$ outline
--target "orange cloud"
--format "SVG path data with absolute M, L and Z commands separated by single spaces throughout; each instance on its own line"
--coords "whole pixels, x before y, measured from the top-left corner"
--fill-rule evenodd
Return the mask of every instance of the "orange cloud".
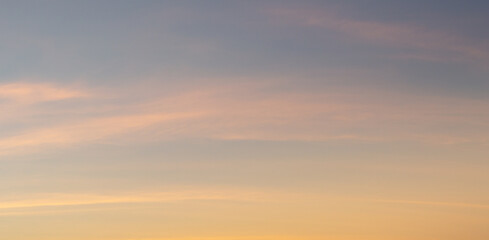
M 274 235 L 270 235 L 260 236 L 252 235 L 250 236 L 231 236 L 203 237 L 190 237 L 168 238 L 141 238 L 133 239 L 135 238 L 127 239 L 123 239 L 126 240 L 302 240 L 306 238 L 303 236 L 288 236 Z M 324 238 L 325 237 L 321 237 L 307 236 L 307 239 L 312 240 L 323 240 Z M 341 240 L 346 240 L 346 238 L 336 238 L 334 239 Z
M 285 194 L 275 192 L 275 193 L 246 189 L 199 188 L 197 189 L 192 189 L 188 187 L 181 187 L 180 189 L 176 189 L 163 192 L 139 192 L 111 194 L 62 194 L 58 193 L 23 196 L 12 199 L 6 199 L 0 200 L 0 215 L 6 215 L 25 214 L 25 209 L 52 207 L 74 207 L 87 205 L 91 205 L 127 203 L 143 203 L 172 202 L 190 200 L 217 200 L 240 201 L 270 201 L 280 196 L 284 198 Z
M 446 202 L 426 201 L 420 201 L 400 200 L 390 200 L 382 199 L 380 200 L 371 200 L 374 202 L 386 203 L 403 204 L 425 205 L 433 206 L 450 207 L 452 207 L 471 208 L 484 209 L 489 209 L 489 205 L 487 204 L 475 204 L 471 203 L 453 202 Z
M 10 83 L 6 84 L 0 85 L 0 100 L 1 98 L 20 103 L 31 103 L 51 101 L 61 100 L 74 98 L 78 98 L 82 97 L 87 96 L 87 93 L 77 90 L 70 89 L 57 87 L 49 84 L 33 83 Z
M 484 101 L 424 96 L 413 97 L 392 92 L 387 97 L 391 100 L 385 101 L 385 93 L 379 93 L 374 90 L 366 90 L 359 92 L 338 88 L 319 93 L 293 93 L 269 91 L 263 88 L 274 88 L 272 84 L 268 86 L 258 85 L 212 87 L 180 90 L 160 96 L 155 89 L 147 89 L 144 94 L 140 93 L 138 101 L 130 101 L 134 96 L 133 92 L 122 89 L 110 89 L 114 97 L 108 100 L 104 96 L 104 91 L 100 90 L 98 95 L 92 93 L 88 99 L 74 108 L 70 105 L 57 106 L 46 109 L 27 107 L 21 112 L 3 121 L 18 121 L 19 116 L 29 116 L 30 121 L 16 131 L 0 137 L 0 155 L 24 153 L 34 150 L 104 141 L 132 142 L 182 138 L 210 138 L 228 140 L 276 140 L 322 141 L 335 140 L 373 141 L 417 141 L 429 143 L 444 144 L 474 143 L 487 144 L 489 140 L 486 133 L 489 132 L 489 115 L 484 113 L 488 106 Z M 53 115 L 47 120 L 36 120 L 46 115 Z M 79 95 L 66 95 L 60 94 L 57 98 Z M 431 129 L 435 124 L 437 129 Z
M 167 114 L 159 113 L 153 114 L 140 114 L 90 119 L 74 123 L 51 127 L 38 129 L 31 131 L 27 131 L 21 134 L 6 138 L 0 139 L 0 153 L 6 154 L 20 151 L 25 153 L 25 148 L 31 147 L 55 145 L 60 146 L 99 140 L 116 135 L 138 130 L 157 123 L 180 120 L 197 117 L 200 113 L 169 113 Z

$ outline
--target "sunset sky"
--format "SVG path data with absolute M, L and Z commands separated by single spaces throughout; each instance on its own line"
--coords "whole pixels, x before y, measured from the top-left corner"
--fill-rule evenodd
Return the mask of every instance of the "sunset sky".
M 489 234 L 489 1 L 431 0 L 294 0 L 153 0 L 4 0 L 0 11 L 0 239 L 23 240 L 488 240 Z

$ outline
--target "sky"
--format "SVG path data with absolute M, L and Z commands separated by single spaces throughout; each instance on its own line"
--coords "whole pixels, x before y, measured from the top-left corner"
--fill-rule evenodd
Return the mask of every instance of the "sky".
M 489 238 L 489 69 L 489 1 L 314 0 L 226 1 L 222 0 L 140 1 L 123 0 L 83 1 L 39 0 L 4 0 L 0 13 L 0 237 L 11 240 L 419 240 L 485 240 Z

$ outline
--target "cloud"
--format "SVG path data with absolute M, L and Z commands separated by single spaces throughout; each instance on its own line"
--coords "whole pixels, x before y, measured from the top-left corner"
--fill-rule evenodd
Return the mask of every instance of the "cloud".
M 199 113 L 171 113 L 167 114 L 142 114 L 91 119 L 85 120 L 78 123 L 73 123 L 28 131 L 14 136 L 0 139 L 0 154 L 7 154 L 10 152 L 25 152 L 25 148 L 50 145 L 63 146 L 95 141 L 116 135 L 138 130 L 149 126 L 156 123 L 181 120 L 196 117 Z
M 50 84 L 38 83 L 19 82 L 11 83 L 0 85 L 0 99 L 4 99 L 18 103 L 30 104 L 34 103 L 52 101 L 63 100 L 83 97 L 87 96 L 87 93 L 77 90 L 67 88 L 63 88 L 55 86 Z
M 246 236 L 226 236 L 204 237 L 188 237 L 166 238 L 136 238 L 123 239 L 126 240 L 302 240 L 306 237 L 302 236 L 298 236 L 272 235 L 248 235 Z M 320 240 L 324 239 L 324 236 L 318 237 L 320 236 L 307 236 L 307 239 L 313 240 L 318 239 L 316 240 Z
M 364 89 L 360 92 L 343 88 L 333 88 L 320 92 L 287 92 L 276 89 L 281 85 L 275 83 L 256 85 L 238 85 L 198 86 L 162 92 L 160 86 L 135 86 L 130 90 L 122 88 L 100 89 L 87 92 L 82 102 L 42 106 L 22 105 L 18 107 L 16 102 L 6 103 L 4 107 L 15 109 L 7 118 L 1 119 L 5 125 L 15 126 L 0 138 L 0 155 L 26 154 L 41 150 L 104 142 L 131 144 L 140 142 L 183 139 L 257 140 L 280 141 L 413 141 L 441 144 L 488 144 L 489 115 L 484 113 L 489 105 L 483 101 L 445 97 L 415 96 L 392 92 L 387 95 L 376 90 Z M 62 101 L 81 94 L 54 94 L 37 99 L 58 99 Z
M 166 191 L 152 192 L 136 192 L 111 194 L 77 193 L 48 193 L 33 195 L 25 195 L 8 198 L 5 196 L 0 199 L 0 215 L 25 215 L 42 213 L 56 213 L 59 211 L 76 209 L 85 206 L 98 206 L 103 205 L 108 208 L 96 208 L 101 210 L 110 209 L 110 205 L 127 203 L 136 204 L 171 202 L 194 200 L 217 200 L 254 202 L 271 201 L 278 196 L 285 196 L 285 194 L 276 192 L 274 193 L 248 189 L 201 188 L 195 189 L 187 187 L 182 187 L 179 189 L 175 189 Z M 83 207 L 81 211 L 91 210 Z
M 322 9 L 315 9 L 299 8 L 293 9 L 279 8 L 269 10 L 270 15 L 276 17 L 288 23 L 293 23 L 316 28 L 330 30 L 342 33 L 350 37 L 375 44 L 400 48 L 406 48 L 412 50 L 408 53 L 395 56 L 401 58 L 412 58 L 431 61 L 468 61 L 475 62 L 482 61 L 487 62 L 489 59 L 489 49 L 482 43 L 478 44 L 463 37 L 423 27 L 406 24 L 354 19 L 342 16 L 338 11 L 334 11 Z
M 481 209 L 488 209 L 489 211 L 489 205 L 487 204 L 475 204 L 471 203 L 455 202 L 447 202 L 425 201 L 421 201 L 399 200 L 395 200 L 380 199 L 376 200 L 372 200 L 370 201 L 384 203 L 402 204 L 423 205 L 433 206 L 448 207 L 470 208 Z

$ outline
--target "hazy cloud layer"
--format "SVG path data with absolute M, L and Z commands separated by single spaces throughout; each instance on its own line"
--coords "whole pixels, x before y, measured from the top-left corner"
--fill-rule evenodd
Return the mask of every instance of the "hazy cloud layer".
M 0 93 L 11 100 L 3 103 L 5 108 L 16 108 L 18 116 L 9 116 L 4 122 L 15 125 L 19 117 L 32 119 L 27 123 L 17 126 L 17 130 L 0 139 L 2 154 L 28 152 L 32 149 L 55 148 L 105 141 L 117 141 L 127 143 L 145 141 L 174 140 L 184 138 L 201 138 L 239 140 L 316 141 L 343 140 L 350 141 L 417 141 L 440 144 L 457 144 L 462 143 L 487 144 L 488 115 L 483 112 L 489 106 L 483 101 L 453 98 L 427 97 L 416 97 L 393 93 L 382 96 L 379 90 L 371 90 L 360 92 L 339 88 L 320 93 L 308 94 L 278 91 L 276 83 L 255 85 L 232 85 L 225 87 L 210 87 L 186 88 L 159 96 L 157 90 L 135 87 L 136 92 L 115 88 L 90 92 L 28 83 L 18 84 L 13 83 L 2 86 Z M 80 97 L 86 98 L 81 102 L 51 106 L 40 112 L 41 106 L 32 104 L 53 101 L 61 102 Z M 140 99 L 132 104 L 127 102 L 135 98 Z M 80 108 L 81 112 L 72 112 L 73 108 Z M 54 115 L 50 118 L 43 120 L 44 115 Z

